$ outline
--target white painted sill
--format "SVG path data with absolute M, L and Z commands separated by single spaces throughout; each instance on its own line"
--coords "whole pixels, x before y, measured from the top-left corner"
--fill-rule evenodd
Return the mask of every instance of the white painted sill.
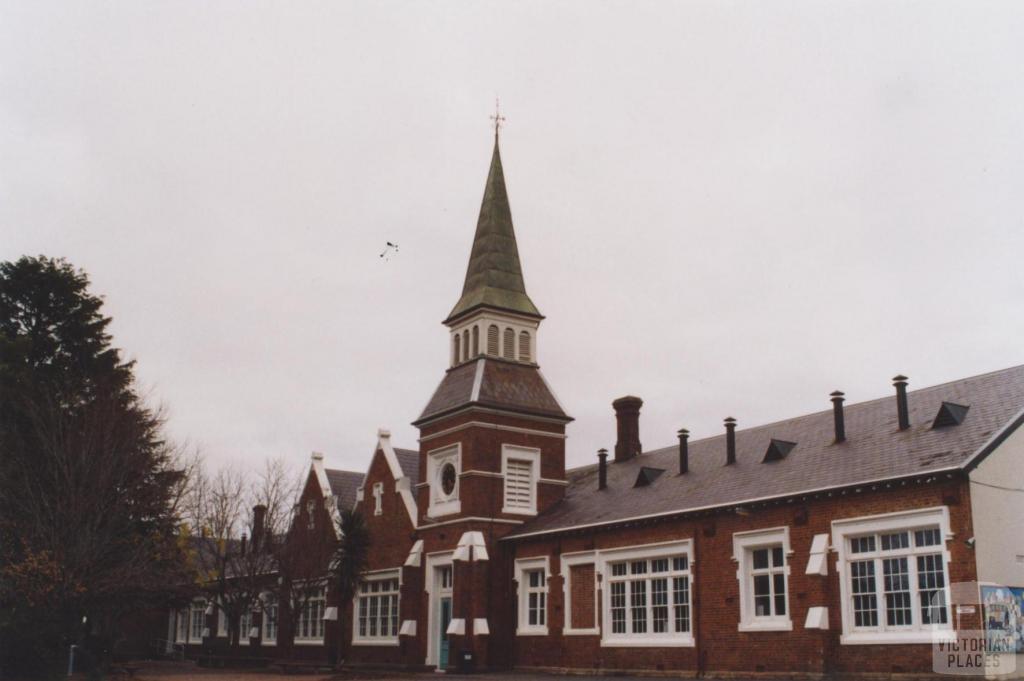
M 529 627 L 527 628 L 517 628 L 516 633 L 517 636 L 544 636 L 548 635 L 548 627 Z
M 504 505 L 501 512 L 507 514 L 533 516 L 537 515 L 536 509 L 527 509 L 520 507 L 506 507 Z
M 589 628 L 585 629 L 563 629 L 563 635 L 568 636 L 587 636 L 600 635 L 600 630 L 597 628 Z
M 311 646 L 324 645 L 324 640 L 321 638 L 317 639 L 295 639 L 293 642 L 294 645 Z
M 394 647 L 399 647 L 399 641 L 397 637 L 393 639 L 381 639 L 377 640 L 371 639 L 352 639 L 352 645 L 357 646 Z
M 951 629 L 946 630 L 895 632 L 859 632 L 843 634 L 840 638 L 841 645 L 874 645 L 931 644 L 941 642 L 952 642 L 956 640 L 956 633 Z
M 793 631 L 793 625 L 792 620 L 783 620 L 771 620 L 760 622 L 756 621 L 752 622 L 741 622 L 738 626 L 738 632 L 776 632 Z
M 601 647 L 649 648 L 694 647 L 695 643 L 693 637 L 665 639 L 654 638 L 645 635 L 634 638 L 618 638 L 610 639 L 606 638 L 601 640 Z

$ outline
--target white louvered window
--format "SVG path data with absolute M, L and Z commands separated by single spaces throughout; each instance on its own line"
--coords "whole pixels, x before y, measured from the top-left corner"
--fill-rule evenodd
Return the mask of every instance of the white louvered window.
M 519 357 L 520 361 L 528 362 L 531 361 L 531 356 L 530 335 L 526 330 L 519 333 Z
M 499 356 L 499 328 L 495 325 L 490 325 L 488 328 L 487 343 L 487 354 L 493 356 Z
M 532 465 L 531 461 L 509 459 L 505 476 L 505 507 L 512 508 L 530 509 L 532 505 Z
M 515 331 L 511 328 L 506 328 L 504 331 L 503 346 L 503 357 L 510 360 L 515 359 L 515 350 L 514 346 L 515 340 Z
M 503 445 L 504 504 L 503 512 L 521 514 L 535 514 L 537 509 L 536 491 L 539 474 L 540 450 L 509 445 Z

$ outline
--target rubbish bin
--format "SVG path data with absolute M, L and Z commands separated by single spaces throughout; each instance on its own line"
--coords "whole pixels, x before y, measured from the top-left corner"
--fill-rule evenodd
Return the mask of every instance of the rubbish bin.
M 473 651 L 465 650 L 459 653 L 457 668 L 458 673 L 466 674 L 475 673 L 475 657 Z

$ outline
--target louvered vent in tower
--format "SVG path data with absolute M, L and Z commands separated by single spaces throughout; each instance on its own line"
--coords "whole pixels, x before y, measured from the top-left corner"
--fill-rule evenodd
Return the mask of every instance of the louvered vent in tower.
M 508 459 L 505 478 L 505 508 L 532 509 L 533 503 L 532 462 L 527 460 Z
M 519 335 L 519 357 L 520 361 L 527 362 L 531 361 L 530 334 L 526 331 L 521 331 Z
M 490 325 L 488 328 L 487 343 L 487 354 L 493 356 L 499 356 L 499 328 L 495 325 Z
M 510 360 L 515 359 L 514 345 L 515 341 L 515 331 L 511 328 L 506 328 L 504 331 L 503 346 L 503 357 Z

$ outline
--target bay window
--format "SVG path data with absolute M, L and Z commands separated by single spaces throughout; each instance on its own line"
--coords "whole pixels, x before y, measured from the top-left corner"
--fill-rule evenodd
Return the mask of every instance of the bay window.
M 354 616 L 353 643 L 359 645 L 398 645 L 400 584 L 398 569 L 368 576 L 360 584 L 357 596 Z
M 517 560 L 515 569 L 518 595 L 518 618 L 517 635 L 546 635 L 548 631 L 548 598 L 549 560 L 547 556 Z
M 667 544 L 601 552 L 600 561 L 604 593 L 602 646 L 693 646 L 691 607 L 692 583 L 690 541 Z
M 787 631 L 793 628 L 789 613 L 788 592 L 789 567 L 787 558 L 790 552 L 787 526 L 733 534 L 734 558 L 738 565 L 737 575 L 740 595 L 740 616 L 739 631 Z
M 930 642 L 951 637 L 952 631 L 949 608 L 948 552 L 945 547 L 946 538 L 950 536 L 947 509 L 942 508 L 833 522 L 835 548 L 840 555 L 841 586 L 843 601 L 843 643 Z
M 308 644 L 318 644 L 323 642 L 324 634 L 324 617 L 326 599 L 325 590 L 321 588 L 310 595 L 303 604 L 299 617 L 294 638 L 297 643 Z

